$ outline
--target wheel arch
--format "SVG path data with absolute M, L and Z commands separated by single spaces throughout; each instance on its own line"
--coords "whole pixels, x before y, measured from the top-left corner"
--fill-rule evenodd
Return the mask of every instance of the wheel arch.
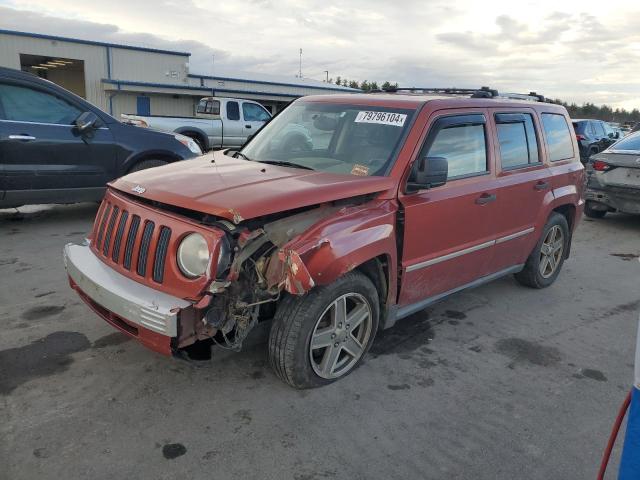
M 576 212 L 577 210 L 575 205 L 570 203 L 566 203 L 554 207 L 550 213 L 550 215 L 553 213 L 557 213 L 565 217 L 568 225 L 569 235 L 567 246 L 564 257 L 565 259 L 569 258 L 570 254 L 571 247 L 576 218 Z
M 149 151 L 144 151 L 131 156 L 122 164 L 121 171 L 121 175 L 129 173 L 133 167 L 141 161 L 150 160 L 162 160 L 171 163 L 182 160 L 183 159 L 174 153 L 164 150 L 147 150 Z
M 210 148 L 208 135 L 202 130 L 198 128 L 192 127 L 181 127 L 173 131 L 176 133 L 192 138 L 197 137 L 202 143 L 206 149 Z

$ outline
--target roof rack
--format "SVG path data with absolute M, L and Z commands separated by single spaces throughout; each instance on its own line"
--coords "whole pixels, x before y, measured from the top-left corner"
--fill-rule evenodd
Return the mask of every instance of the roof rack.
M 531 101 L 546 102 L 545 96 L 532 92 L 527 94 L 509 93 L 499 93 L 498 90 L 484 86 L 478 89 L 465 89 L 459 88 L 413 87 L 390 87 L 380 90 L 371 90 L 367 93 L 394 93 L 405 92 L 421 94 L 432 94 L 451 95 L 470 96 L 470 98 L 494 98 L 526 100 Z

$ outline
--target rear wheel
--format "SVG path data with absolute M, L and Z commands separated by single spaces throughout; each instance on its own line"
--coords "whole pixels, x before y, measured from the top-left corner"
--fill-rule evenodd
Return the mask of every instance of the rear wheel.
M 523 270 L 514 276 L 522 284 L 534 288 L 544 288 L 552 284 L 556 279 L 562 267 L 569 242 L 569 230 L 566 218 L 561 214 L 554 212 L 549 218 L 543 230 L 539 240 L 526 262 Z
M 378 294 L 372 282 L 362 273 L 352 271 L 327 286 L 317 287 L 304 296 L 287 296 L 278 307 L 269 336 L 269 352 L 270 362 L 276 374 L 284 381 L 296 388 L 311 388 L 321 386 L 342 378 L 352 372 L 359 364 L 371 345 L 377 331 L 379 314 Z
M 135 164 L 129 171 L 129 173 L 135 172 L 168 164 L 168 162 L 162 160 L 154 159 L 150 159 L 146 160 L 143 160 Z
M 587 201 L 585 205 L 584 213 L 587 217 L 597 219 L 601 219 L 606 215 L 607 211 L 606 209 L 594 209 L 594 203 L 596 202 L 591 201 Z

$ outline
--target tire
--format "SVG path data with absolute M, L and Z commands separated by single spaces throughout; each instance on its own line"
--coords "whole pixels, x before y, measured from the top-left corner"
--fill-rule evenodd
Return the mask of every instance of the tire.
M 591 201 L 587 201 L 585 205 L 584 214 L 589 218 L 595 219 L 599 219 L 603 218 L 606 214 L 608 210 L 603 210 L 593 209 L 593 203 L 595 203 Z
M 300 389 L 313 388 L 329 384 L 351 373 L 360 363 L 373 342 L 378 327 L 379 315 L 379 303 L 378 294 L 372 282 L 362 273 L 352 270 L 329 285 L 314 288 L 304 296 L 286 296 L 278 306 L 269 335 L 269 354 L 270 364 L 278 377 L 293 387 Z M 336 305 L 341 305 L 344 298 L 345 322 L 340 322 L 335 317 Z M 350 323 L 357 321 L 356 316 L 361 322 L 352 329 Z M 317 346 L 312 348 L 312 338 Z M 355 342 L 356 337 L 361 341 Z
M 202 139 L 200 135 L 188 133 L 186 133 L 182 135 L 184 135 L 190 138 L 198 145 L 200 149 L 203 154 L 207 152 L 206 144 L 204 140 Z
M 568 247 L 570 238 L 569 228 L 566 218 L 559 213 L 553 212 L 550 216 L 534 249 L 526 261 L 524 270 L 514 275 L 518 282 L 526 286 L 539 289 L 548 287 L 555 281 L 562 267 Z M 562 238 L 549 242 L 552 229 L 557 235 L 558 231 L 562 234 Z M 549 256 L 552 256 L 553 263 L 547 263 L 549 260 Z M 554 244 L 549 248 L 546 246 L 550 243 Z M 549 254 L 544 253 L 546 250 Z
M 143 160 L 135 164 L 129 171 L 129 173 L 135 172 L 151 168 L 162 166 L 168 164 L 168 162 L 162 160 L 152 159 Z

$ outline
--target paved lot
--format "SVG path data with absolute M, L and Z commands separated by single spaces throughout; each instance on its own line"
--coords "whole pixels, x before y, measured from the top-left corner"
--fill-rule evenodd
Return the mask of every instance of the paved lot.
M 86 204 L 0 212 L 0 479 L 168 478 L 351 479 L 580 479 L 593 478 L 618 406 L 631 384 L 636 325 L 640 303 L 640 218 L 613 214 L 600 221 L 583 221 L 574 241 L 573 255 L 555 285 L 544 291 L 529 290 L 509 278 L 453 297 L 402 322 L 379 337 L 367 362 L 346 380 L 315 391 L 295 391 L 278 381 L 268 367 L 264 343 L 240 354 L 216 351 L 213 360 L 196 365 L 157 356 L 102 322 L 68 289 L 60 252 L 65 242 L 80 241 L 91 224 L 97 206 Z

